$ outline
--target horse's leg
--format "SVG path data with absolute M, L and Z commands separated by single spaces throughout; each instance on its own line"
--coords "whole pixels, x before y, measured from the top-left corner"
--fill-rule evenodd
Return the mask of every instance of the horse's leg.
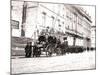
M 48 45 L 45 49 L 46 55 L 47 57 L 48 55 Z

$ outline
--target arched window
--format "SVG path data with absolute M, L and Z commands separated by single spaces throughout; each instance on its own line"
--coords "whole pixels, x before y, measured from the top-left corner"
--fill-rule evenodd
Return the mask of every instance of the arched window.
M 42 25 L 45 26 L 46 20 L 46 12 L 42 12 Z
M 52 27 L 55 27 L 54 22 L 54 18 L 55 20 L 54 16 L 51 16 L 52 20 Z

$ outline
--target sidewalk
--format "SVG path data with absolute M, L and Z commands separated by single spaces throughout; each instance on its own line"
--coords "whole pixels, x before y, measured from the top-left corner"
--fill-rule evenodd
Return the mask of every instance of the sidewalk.
M 27 58 L 23 58 L 25 59 L 21 58 L 23 59 L 18 58 L 19 56 L 15 59 L 12 59 L 12 68 L 11 66 L 12 70 L 12 74 L 15 74 L 28 73 L 44 72 L 57 71 L 62 71 L 67 70 L 65 71 L 72 70 L 76 70 L 91 69 L 95 69 L 96 65 L 95 67 L 95 51 L 92 51 L 88 52 L 79 53 L 75 54 L 77 53 L 62 55 L 64 56 L 57 56 L 47 57 L 43 57 Z

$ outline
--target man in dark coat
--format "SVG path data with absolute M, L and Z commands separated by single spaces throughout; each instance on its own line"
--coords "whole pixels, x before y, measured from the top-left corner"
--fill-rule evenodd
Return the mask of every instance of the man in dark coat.
M 64 48 L 63 46 L 64 50 L 64 52 L 65 54 L 68 50 L 68 44 L 67 37 L 64 38 L 64 44 L 63 42 Z
M 36 43 L 33 47 L 33 57 L 37 56 L 35 57 L 37 57 L 38 51 L 37 53 L 38 49 L 37 45 Z
M 25 57 L 31 57 L 32 49 L 32 47 L 31 42 L 28 42 L 25 48 Z

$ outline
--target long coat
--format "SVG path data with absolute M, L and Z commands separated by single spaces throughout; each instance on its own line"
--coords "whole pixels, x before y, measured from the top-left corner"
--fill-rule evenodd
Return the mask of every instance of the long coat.
M 26 56 L 29 57 L 31 56 L 32 50 L 32 46 L 30 45 L 26 45 L 25 50 Z

